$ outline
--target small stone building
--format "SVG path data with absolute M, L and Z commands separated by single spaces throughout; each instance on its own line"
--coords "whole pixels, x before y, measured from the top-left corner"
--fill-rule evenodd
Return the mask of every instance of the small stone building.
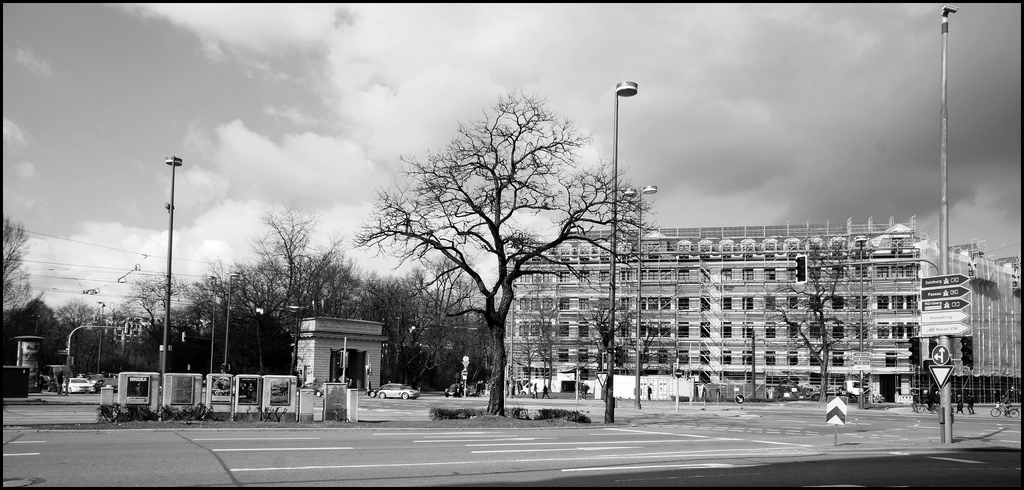
M 383 323 L 361 320 L 318 317 L 301 319 L 297 352 L 297 367 L 300 385 L 314 380 L 326 382 L 342 382 L 345 377 L 351 379 L 357 389 L 364 390 L 368 383 L 373 387 L 380 387 L 380 367 L 382 347 L 387 338 L 382 333 Z

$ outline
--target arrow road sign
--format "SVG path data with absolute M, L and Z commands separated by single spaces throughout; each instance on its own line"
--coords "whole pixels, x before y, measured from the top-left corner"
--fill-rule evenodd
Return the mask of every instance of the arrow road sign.
M 970 279 L 968 277 L 962 274 L 949 274 L 951 275 L 946 275 L 923 278 L 921 280 L 921 289 L 954 286 L 967 283 Z
M 951 357 L 949 350 L 946 346 L 938 345 L 932 350 L 931 354 L 931 358 L 936 364 L 941 365 L 945 365 L 950 363 Z
M 948 383 L 953 367 L 952 365 L 930 365 L 929 367 L 931 375 L 937 386 L 941 389 Z
M 845 399 L 845 397 L 837 397 L 832 398 L 827 404 L 826 415 L 826 423 L 833 425 L 845 425 L 847 406 Z
M 970 289 L 960 286 L 951 287 L 936 289 L 923 289 L 921 292 L 921 298 L 925 300 L 938 299 L 946 299 L 959 298 L 966 295 L 972 291 Z
M 947 323 L 962 322 L 970 318 L 969 314 L 962 311 L 953 310 L 949 311 L 939 311 L 921 312 L 921 324 L 932 323 Z
M 938 300 L 922 301 L 922 311 L 945 311 L 962 309 L 970 305 L 969 301 L 965 299 L 951 299 L 949 300 Z
M 961 336 L 965 333 L 970 331 L 970 326 L 959 322 L 952 322 L 948 323 L 922 323 L 919 325 L 920 331 L 920 336 L 925 337 L 952 336 Z

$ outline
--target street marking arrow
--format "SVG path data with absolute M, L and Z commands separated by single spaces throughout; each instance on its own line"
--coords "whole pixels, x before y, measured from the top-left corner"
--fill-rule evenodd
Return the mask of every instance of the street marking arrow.
M 932 377 L 939 389 L 942 389 L 948 382 L 953 369 L 953 365 L 933 365 L 935 364 L 929 366 Z
M 826 423 L 833 425 L 845 425 L 847 405 L 844 397 L 834 397 L 827 403 L 826 418 Z

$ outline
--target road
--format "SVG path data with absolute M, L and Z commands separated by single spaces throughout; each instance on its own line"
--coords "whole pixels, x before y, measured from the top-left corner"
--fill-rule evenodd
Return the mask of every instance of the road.
M 492 485 L 515 486 L 745 486 L 854 485 L 1020 486 L 1020 419 L 992 419 L 985 410 L 957 419 L 954 445 L 939 444 L 934 416 L 917 415 L 907 410 L 852 410 L 842 427 L 824 424 L 823 408 L 813 404 L 740 408 L 688 407 L 675 414 L 673 407 L 648 404 L 641 410 L 621 408 L 621 423 L 562 428 L 502 430 L 385 429 L 159 430 L 103 430 L 45 431 L 4 427 L 4 482 L 38 486 L 270 485 L 279 486 L 427 486 Z M 361 400 L 360 415 L 424 418 L 428 406 L 483 405 L 482 399 L 447 399 L 429 396 L 419 400 Z M 516 400 L 509 404 L 578 406 L 574 400 Z M 601 413 L 599 401 L 580 405 L 592 413 Z M 5 406 L 4 423 L 8 425 L 8 410 L 27 406 Z

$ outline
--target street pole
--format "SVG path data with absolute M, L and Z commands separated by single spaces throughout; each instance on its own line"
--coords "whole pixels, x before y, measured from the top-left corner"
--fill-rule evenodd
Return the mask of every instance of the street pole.
M 208 279 L 211 286 L 211 320 L 210 357 L 208 374 L 213 374 L 215 343 L 215 319 L 216 315 L 215 288 L 217 278 L 214 276 L 209 276 Z
M 166 158 L 165 163 L 172 167 L 172 176 L 171 185 L 170 202 L 166 204 L 169 214 L 169 224 L 165 304 L 165 319 L 162 334 L 162 341 L 160 353 L 160 378 L 159 383 L 162 392 L 163 386 L 163 379 L 166 372 L 169 346 L 169 332 L 171 317 L 172 270 L 173 221 L 174 211 L 174 202 L 175 178 L 176 168 L 182 165 L 182 159 L 178 157 L 172 156 Z
M 959 11 L 958 7 L 945 4 L 942 8 L 941 30 L 942 42 L 941 71 L 941 92 L 940 127 L 941 135 L 940 150 L 941 198 L 939 232 L 940 275 L 945 275 L 949 273 L 949 239 L 948 216 L 947 183 L 947 76 L 947 59 L 948 15 Z M 940 420 L 941 438 L 941 443 L 952 444 L 953 440 L 952 429 L 952 421 L 951 386 L 947 383 L 941 390 L 941 416 Z M 949 335 L 939 335 L 938 345 L 951 349 L 951 344 Z
M 230 370 L 229 357 L 229 337 L 230 331 L 231 311 L 232 289 L 232 285 L 235 278 L 239 277 L 239 274 L 235 273 L 231 273 L 228 278 L 226 306 L 226 319 L 224 343 L 224 359 L 222 365 L 222 372 L 227 372 Z

